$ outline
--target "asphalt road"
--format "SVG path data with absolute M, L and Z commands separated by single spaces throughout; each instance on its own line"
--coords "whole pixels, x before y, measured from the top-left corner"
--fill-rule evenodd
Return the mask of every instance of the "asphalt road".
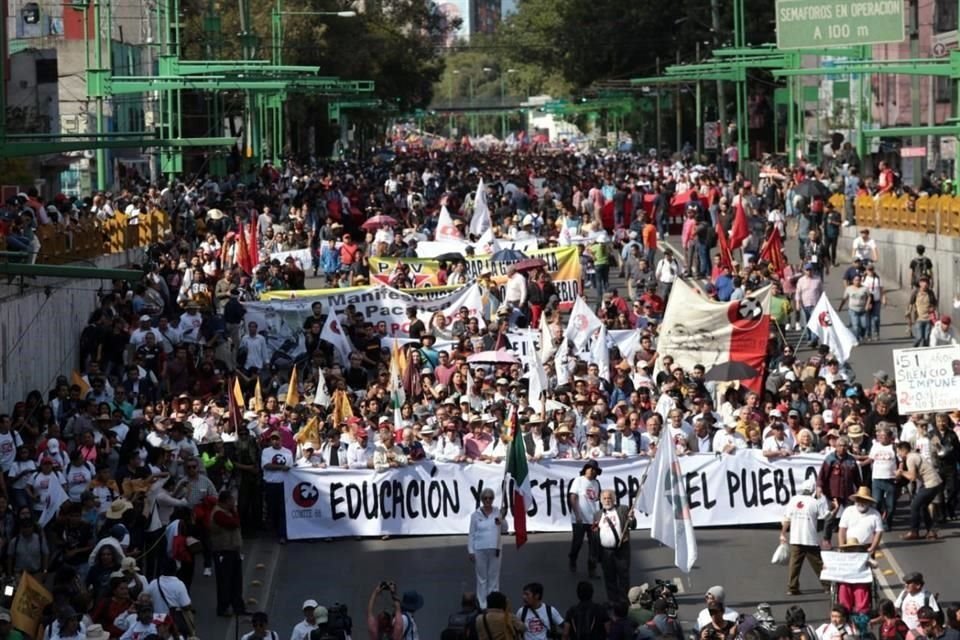
M 383 580 L 394 580 L 400 590 L 415 589 L 423 594 L 426 604 L 416 617 L 423 638 L 438 638 L 449 614 L 457 610 L 461 592 L 474 589 L 473 569 L 467 558 L 464 535 L 378 540 L 341 539 L 333 542 L 294 542 L 282 547 L 265 538 L 248 543 L 245 560 L 245 593 L 250 600 L 249 609 L 269 611 L 271 626 L 284 639 L 301 617 L 300 604 L 310 597 L 325 605 L 339 602 L 347 605 L 353 618 L 356 637 L 363 638 L 367 600 L 372 589 Z M 828 596 L 819 591 L 819 583 L 807 567 L 801 577 L 802 597 L 786 596 L 786 568 L 768 563 L 777 541 L 776 527 L 697 529 L 699 560 L 691 573 L 685 577 L 673 565 L 673 551 L 651 540 L 646 531 L 634 532 L 631 544 L 633 585 L 660 579 L 675 580 L 679 586 L 680 620 L 693 621 L 702 605 L 704 591 L 717 583 L 726 587 L 729 607 L 752 612 L 761 601 L 771 604 L 776 618 L 781 622 L 787 605 L 800 604 L 814 621 L 828 618 Z M 576 581 L 587 578 L 582 554 L 579 574 L 571 574 L 567 567 L 568 536 L 564 534 L 533 534 L 525 547 L 517 551 L 511 541 L 506 541 L 502 566 L 501 589 L 517 607 L 523 583 L 537 580 L 546 586 L 545 600 L 562 612 L 575 602 Z M 945 601 L 955 597 L 949 576 L 960 570 L 955 528 L 949 526 L 939 542 L 904 543 L 899 540 L 907 508 L 901 501 L 897 526 L 888 536 L 881 555 L 879 573 L 888 598 L 899 592 L 903 571 L 923 571 L 931 590 L 942 594 Z M 906 294 L 900 290 L 888 292 L 890 305 L 883 313 L 882 341 L 856 347 L 851 360 L 860 380 L 866 383 L 876 369 L 892 370 L 892 349 L 911 345 L 902 320 Z M 194 598 L 199 610 L 199 636 L 205 640 L 226 640 L 250 630 L 249 622 L 214 617 L 214 579 L 198 576 L 194 583 Z M 836 307 L 842 294 L 841 267 L 828 277 L 828 291 Z M 598 597 L 602 599 L 602 580 L 595 581 Z M 311 278 L 306 287 L 321 286 Z M 793 241 L 787 248 L 795 253 Z

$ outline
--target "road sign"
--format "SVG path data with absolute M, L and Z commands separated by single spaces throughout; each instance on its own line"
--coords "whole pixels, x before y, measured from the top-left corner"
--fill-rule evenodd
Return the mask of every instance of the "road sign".
M 777 45 L 779 49 L 803 49 L 902 42 L 905 38 L 904 0 L 838 0 L 831 2 L 823 0 L 776 0 L 776 13 Z

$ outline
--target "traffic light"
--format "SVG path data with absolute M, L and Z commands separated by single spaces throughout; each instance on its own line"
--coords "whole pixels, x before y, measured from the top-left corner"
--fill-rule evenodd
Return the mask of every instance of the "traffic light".
M 22 7 L 21 12 L 21 16 L 24 24 L 33 25 L 40 23 L 40 10 L 39 5 L 35 2 L 29 2 Z

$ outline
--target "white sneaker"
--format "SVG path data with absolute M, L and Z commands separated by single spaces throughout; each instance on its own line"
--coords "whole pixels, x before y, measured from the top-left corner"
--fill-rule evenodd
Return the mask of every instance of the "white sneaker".
M 205 577 L 209 577 L 213 575 L 212 569 L 208 567 L 203 569 L 203 574 Z

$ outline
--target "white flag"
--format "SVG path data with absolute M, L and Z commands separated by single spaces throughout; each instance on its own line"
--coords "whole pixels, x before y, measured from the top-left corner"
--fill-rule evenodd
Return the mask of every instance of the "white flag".
M 435 241 L 462 240 L 462 234 L 456 227 L 449 211 L 444 204 L 441 209 L 438 219 L 435 235 Z
M 344 328 L 338 319 L 335 312 L 331 308 L 319 337 L 333 346 L 336 358 L 344 368 L 349 368 L 349 356 L 355 349 L 346 333 Z
M 567 338 L 564 336 L 555 354 L 554 364 L 557 381 L 558 386 L 569 384 L 570 380 L 570 373 L 568 361 L 569 347 L 569 343 Z
M 853 348 L 859 344 L 856 337 L 843 322 L 839 315 L 830 303 L 826 293 L 822 293 L 820 298 L 808 320 L 807 329 L 816 336 L 817 340 L 826 345 L 836 354 L 838 361 L 842 364 L 848 360 Z
M 57 516 L 62 505 L 68 501 L 68 496 L 60 482 L 57 475 L 55 474 L 50 480 L 50 484 L 43 511 L 39 519 L 39 525 L 42 530 L 53 518 Z
M 484 183 L 482 177 L 479 182 L 474 200 L 473 213 L 470 222 L 469 233 L 476 237 L 482 236 L 486 230 L 492 228 L 492 222 L 490 212 L 486 200 L 486 192 Z
M 593 337 L 590 352 L 590 362 L 597 365 L 599 369 L 599 378 L 602 380 L 611 380 L 610 371 L 609 348 L 607 342 L 607 331 L 605 326 L 601 325 L 599 332 Z
M 541 407 L 541 397 L 543 393 L 548 390 L 548 382 L 547 375 L 541 360 L 537 351 L 533 349 L 529 370 L 526 375 L 529 381 L 528 396 L 528 402 L 535 410 L 539 411 Z
M 325 407 L 329 407 L 331 400 L 331 395 L 330 395 L 322 368 L 321 367 L 318 371 L 317 387 L 313 404 Z
M 636 329 L 631 330 L 613 330 L 609 331 L 609 335 L 617 347 L 622 358 L 632 365 L 634 361 L 633 356 L 640 347 L 641 331 Z
M 547 362 L 550 358 L 555 353 L 556 349 L 553 343 L 553 333 L 544 313 L 540 315 L 540 343 L 539 358 L 541 363 Z
M 596 330 L 604 325 L 589 307 L 583 297 L 578 297 L 571 311 L 570 317 L 564 334 L 574 346 L 578 352 L 582 350 L 584 346 Z
M 669 442 L 669 438 L 661 438 L 654 459 L 648 468 L 638 500 L 637 509 L 652 516 L 650 526 L 651 537 L 674 549 L 675 555 L 675 567 L 688 574 L 697 560 L 697 545 L 688 502 L 683 474 L 676 456 L 675 447 Z

